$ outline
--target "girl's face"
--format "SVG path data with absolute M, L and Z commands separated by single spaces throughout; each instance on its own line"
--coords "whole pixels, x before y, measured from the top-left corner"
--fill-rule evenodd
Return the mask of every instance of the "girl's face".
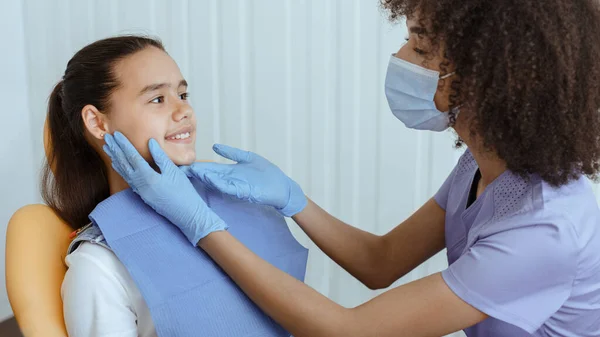
M 188 165 L 195 161 L 196 120 L 193 110 L 188 101 L 187 84 L 174 60 L 162 50 L 153 47 L 149 47 L 118 62 L 113 68 L 120 85 L 112 94 L 110 100 L 110 113 L 105 115 L 104 126 L 106 132 L 112 133 L 118 131 L 124 134 L 146 160 L 152 161 L 147 142 L 153 137 L 161 146 L 165 152 L 176 165 Z

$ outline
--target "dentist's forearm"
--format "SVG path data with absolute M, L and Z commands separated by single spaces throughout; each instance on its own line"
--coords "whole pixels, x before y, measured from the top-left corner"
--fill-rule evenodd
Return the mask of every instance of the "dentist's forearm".
M 308 198 L 308 203 L 304 210 L 294 216 L 294 220 L 320 249 L 339 265 L 368 287 L 373 288 L 385 287 L 385 280 L 381 278 L 383 266 L 386 260 L 386 249 L 382 237 L 351 226 L 343 222 L 329 214 Z
M 300 281 L 273 266 L 256 255 L 226 231 L 215 231 L 199 241 L 199 245 L 236 283 L 252 301 L 295 337 L 318 337 L 365 336 L 355 324 L 358 320 L 353 317 L 354 313 L 351 309 L 346 309 L 335 303 Z

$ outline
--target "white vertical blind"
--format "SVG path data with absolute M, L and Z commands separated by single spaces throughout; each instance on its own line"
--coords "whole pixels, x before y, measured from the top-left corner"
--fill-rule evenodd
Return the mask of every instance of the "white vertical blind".
M 33 146 L 30 129 L 32 119 L 29 112 L 27 89 L 27 67 L 25 59 L 24 33 L 22 24 L 23 10 L 23 4 L 17 0 L 16 2 L 1 3 L 0 18 L 0 32 L 5 49 L 0 54 L 0 101 L 4 103 L 0 113 L 3 123 L 2 141 L 0 143 L 0 185 L 0 263 L 2 267 L 0 271 L 0 322 L 11 315 L 10 307 L 4 285 L 5 279 L 5 272 L 4 263 L 6 226 L 11 216 L 20 206 L 37 201 L 36 184 L 36 169 L 32 153 Z

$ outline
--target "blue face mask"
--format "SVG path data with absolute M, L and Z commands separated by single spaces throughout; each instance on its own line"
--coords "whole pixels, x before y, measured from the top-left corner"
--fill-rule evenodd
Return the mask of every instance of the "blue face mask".
M 409 128 L 420 130 L 443 131 L 449 127 L 449 117 L 447 113 L 440 112 L 437 108 L 434 101 L 434 96 L 437 90 L 439 79 L 444 79 L 454 74 L 452 73 L 440 77 L 439 72 L 427 69 L 398 58 L 392 55 L 389 62 L 385 84 L 385 91 L 389 106 L 394 115 Z

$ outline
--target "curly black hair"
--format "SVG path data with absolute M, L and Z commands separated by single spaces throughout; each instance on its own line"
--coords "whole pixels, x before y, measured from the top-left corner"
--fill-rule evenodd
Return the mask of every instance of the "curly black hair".
M 470 131 L 481 138 L 484 146 L 506 162 L 508 169 L 524 177 L 535 173 L 552 186 L 560 186 L 583 175 L 597 180 L 600 163 L 600 1 L 594 0 L 381 0 L 382 5 L 393 22 L 402 17 L 418 18 L 428 40 L 439 46 L 443 43 L 445 60 L 443 66 L 454 65 L 457 75 L 451 86 L 450 107 L 462 105 L 461 112 L 467 115 Z

